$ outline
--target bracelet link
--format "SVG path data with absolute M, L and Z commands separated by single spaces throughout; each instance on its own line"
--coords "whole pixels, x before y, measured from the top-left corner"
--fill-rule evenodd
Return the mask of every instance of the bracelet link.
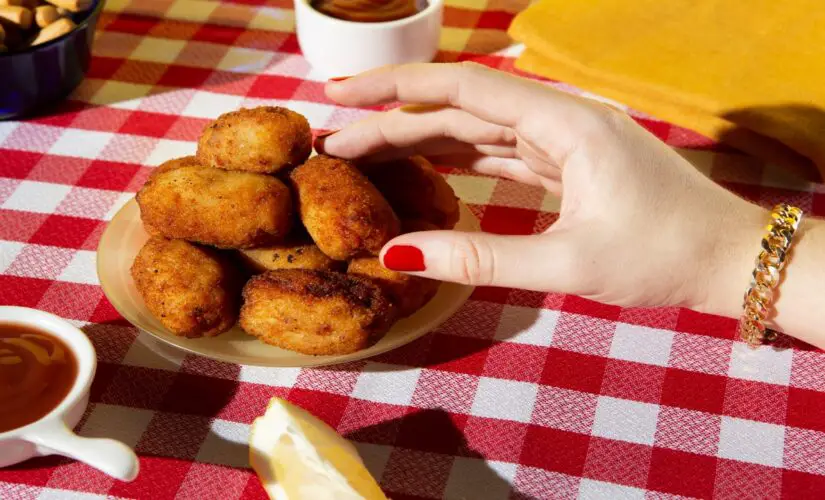
M 760 262 L 757 266 L 753 273 L 753 280 L 758 284 L 770 287 L 775 287 L 778 282 L 779 276 L 778 270 L 774 267 L 767 267 Z
M 775 340 L 778 334 L 774 331 L 767 329 L 764 323 L 774 298 L 774 290 L 779 283 L 780 273 L 784 267 L 789 249 L 804 214 L 800 208 L 780 203 L 773 210 L 771 216 L 772 221 L 766 228 L 766 233 L 761 242 L 761 250 L 756 260 L 756 266 L 752 274 L 751 284 L 745 295 L 742 316 L 739 323 L 739 337 L 752 347 Z

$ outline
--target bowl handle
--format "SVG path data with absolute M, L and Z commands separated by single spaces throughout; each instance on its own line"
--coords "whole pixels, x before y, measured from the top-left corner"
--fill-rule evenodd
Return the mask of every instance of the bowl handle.
M 79 436 L 71 431 L 62 421 L 38 426 L 22 438 L 36 445 L 42 454 L 57 454 L 73 458 L 89 465 L 121 481 L 133 481 L 139 472 L 139 461 L 133 450 L 120 441 L 104 438 L 88 438 Z

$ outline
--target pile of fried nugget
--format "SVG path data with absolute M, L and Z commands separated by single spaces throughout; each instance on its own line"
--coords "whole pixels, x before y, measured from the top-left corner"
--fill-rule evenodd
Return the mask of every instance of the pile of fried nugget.
M 307 118 L 286 108 L 265 106 L 226 113 L 205 127 L 195 156 L 173 159 L 156 168 L 136 196 L 143 224 L 150 237 L 135 258 L 130 274 L 149 311 L 173 334 L 188 337 L 217 336 L 236 325 L 265 343 L 306 354 L 323 355 L 352 353 L 379 340 L 398 319 L 411 315 L 434 297 L 440 282 L 384 269 L 377 256 L 384 244 L 401 233 L 453 228 L 459 219 L 459 204 L 451 187 L 424 158 L 414 157 L 382 163 L 360 164 L 320 154 L 311 158 L 312 134 Z

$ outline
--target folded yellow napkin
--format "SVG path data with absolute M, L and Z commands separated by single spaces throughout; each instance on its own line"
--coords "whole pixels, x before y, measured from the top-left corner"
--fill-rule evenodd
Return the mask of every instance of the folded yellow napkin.
M 723 0 L 593 0 L 586 2 L 563 0 L 541 0 L 516 16 L 508 33 L 527 48 L 515 63 L 517 68 L 570 84 L 621 102 L 633 108 L 732 145 L 774 163 L 791 168 L 809 177 L 812 161 L 825 178 L 825 4 L 818 0 L 753 0 L 746 2 Z

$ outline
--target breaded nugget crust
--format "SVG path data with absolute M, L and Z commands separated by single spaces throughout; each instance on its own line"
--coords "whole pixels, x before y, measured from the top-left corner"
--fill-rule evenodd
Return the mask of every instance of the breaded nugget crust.
M 218 251 L 179 240 L 172 240 L 156 237 L 148 240 L 138 253 L 131 268 L 131 273 L 137 289 L 150 311 L 168 329 L 176 335 L 188 337 L 214 336 L 229 330 L 237 321 L 240 304 L 240 295 L 243 282 L 242 277 L 229 258 Z
M 148 182 L 165 172 L 188 166 L 199 166 L 200 164 L 195 156 L 188 156 L 169 160 L 154 168 L 147 179 Z M 148 224 L 144 220 L 144 228 L 150 236 L 163 236 L 162 232 Z
M 399 317 L 406 317 L 417 311 L 432 299 L 438 291 L 440 281 L 410 275 L 386 269 L 377 257 L 360 257 L 350 261 L 348 269 L 349 274 L 371 278 L 383 288 L 398 309 Z
M 324 253 L 336 260 L 344 260 L 361 253 L 378 254 L 385 243 L 399 234 L 399 221 L 387 201 L 357 168 L 347 161 L 318 154 L 293 171 L 290 176 L 297 197 L 301 220 L 317 245 Z
M 460 216 L 458 200 L 452 188 L 438 171 L 423 157 L 415 156 L 410 158 L 363 166 L 368 178 L 386 198 L 398 216 L 403 219 L 419 219 L 430 222 L 442 229 L 453 229 Z
M 223 248 L 248 248 L 281 242 L 289 232 L 292 224 L 292 203 L 289 189 L 280 181 L 273 177 L 260 174 L 233 172 L 203 166 L 187 166 L 164 172 L 149 180 L 136 195 L 144 224 L 168 238 L 187 240 Z
M 350 353 L 363 349 L 383 336 L 390 327 L 394 319 L 395 309 L 381 288 L 369 279 L 336 272 L 292 269 L 273 271 L 253 277 L 244 287 L 240 323 L 246 332 L 269 344 L 306 354 L 319 355 L 330 355 Z
M 272 246 L 250 249 L 240 250 L 240 254 L 244 262 L 255 272 L 264 272 L 269 270 L 290 269 L 337 270 L 342 267 L 342 262 L 333 260 L 325 254 L 311 241 L 294 241 L 290 237 L 290 241 Z
M 147 182 L 166 172 L 189 166 L 200 166 L 202 165 L 195 156 L 187 156 L 169 160 L 159 165 L 152 170 L 147 180 Z
M 301 164 L 310 156 L 312 145 L 312 135 L 309 123 L 304 116 L 282 107 L 263 106 L 250 109 L 242 109 L 224 114 L 205 128 L 198 145 L 197 158 L 206 165 L 231 170 L 237 170 L 264 173 L 273 173 L 283 168 Z

